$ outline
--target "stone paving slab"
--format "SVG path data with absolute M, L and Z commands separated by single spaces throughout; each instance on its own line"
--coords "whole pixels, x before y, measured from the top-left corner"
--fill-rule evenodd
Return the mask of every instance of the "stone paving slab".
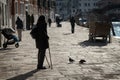
M 14 45 L 9 45 L 7 49 L 3 50 L 4 49 L 0 49 L 0 80 L 120 80 L 120 53 L 119 55 L 120 47 L 120 39 L 115 39 L 117 38 L 112 37 L 112 43 L 94 42 L 96 43 L 90 42 L 88 40 L 88 32 L 89 32 L 87 28 L 81 27 L 76 25 L 74 34 L 71 34 L 70 22 L 62 22 L 62 27 L 60 28 L 56 27 L 56 23 L 52 23 L 52 27 L 48 27 L 48 34 L 50 38 L 49 41 L 53 64 L 53 69 L 51 70 L 50 68 L 45 70 L 36 70 L 37 60 L 37 51 L 38 51 L 35 47 L 35 43 L 33 39 L 32 39 L 30 35 L 30 31 L 24 31 L 23 34 L 23 40 L 24 41 L 20 42 L 20 47 L 16 49 Z M 75 62 L 70 64 L 68 60 L 68 56 L 69 56 L 75 60 Z M 87 62 L 84 64 L 79 64 L 79 59 L 85 59 Z M 47 54 L 46 54 L 49 60 L 49 53 L 47 49 Z M 44 65 L 48 67 L 48 65 L 46 61 L 45 61 Z

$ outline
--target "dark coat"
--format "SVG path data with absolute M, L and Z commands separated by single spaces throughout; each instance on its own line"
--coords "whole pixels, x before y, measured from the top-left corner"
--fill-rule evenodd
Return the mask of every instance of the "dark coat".
M 46 23 L 42 23 L 38 25 L 37 24 L 35 29 L 37 29 L 35 31 L 37 35 L 35 39 L 36 44 L 36 48 L 37 48 L 41 50 L 47 49 L 49 46 L 48 40 L 49 38 L 47 34 L 47 24 Z
M 34 22 L 34 16 L 32 14 L 30 18 L 31 24 L 35 23 Z
M 52 22 L 52 21 L 49 17 L 48 22 L 50 25 Z
M 75 26 L 75 21 L 74 17 L 71 17 L 70 22 L 72 26 Z
M 23 23 L 21 19 L 19 18 L 17 18 L 16 25 L 17 25 L 17 29 L 23 29 Z

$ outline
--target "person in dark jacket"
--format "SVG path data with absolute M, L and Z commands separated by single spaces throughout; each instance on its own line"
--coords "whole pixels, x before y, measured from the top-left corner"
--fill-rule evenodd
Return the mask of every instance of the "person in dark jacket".
M 26 17 L 26 29 L 29 30 L 30 30 L 30 16 L 27 12 Z
M 31 30 L 33 28 L 34 24 L 34 15 L 32 14 L 30 19 L 31 25 Z
M 70 18 L 71 28 L 71 32 L 74 33 L 75 25 L 75 21 L 74 17 L 72 17 Z
M 60 20 L 58 16 L 56 18 L 56 24 L 58 28 L 60 24 Z
M 49 27 L 51 27 L 52 20 L 49 18 L 48 21 Z
M 36 26 L 33 30 L 35 31 L 32 33 L 37 33 L 35 35 L 37 36 L 34 37 L 36 44 L 36 48 L 38 48 L 38 62 L 37 69 L 46 69 L 43 65 L 45 56 L 46 50 L 49 46 L 48 40 L 49 38 L 47 34 L 47 24 L 45 20 L 45 18 L 42 14 L 38 19 Z
M 22 20 L 18 17 L 17 18 L 16 22 L 17 28 L 16 26 L 18 35 L 19 41 L 23 40 L 22 39 L 22 36 L 23 24 Z

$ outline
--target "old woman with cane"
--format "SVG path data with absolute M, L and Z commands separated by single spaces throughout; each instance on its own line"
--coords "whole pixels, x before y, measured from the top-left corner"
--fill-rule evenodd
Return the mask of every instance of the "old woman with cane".
M 34 39 L 35 39 L 36 44 L 36 48 L 38 48 L 38 60 L 37 69 L 45 69 L 47 68 L 43 66 L 44 60 L 46 56 L 45 57 L 46 49 L 50 47 L 49 46 L 48 40 L 49 38 L 47 34 L 47 24 L 45 20 L 45 16 L 41 15 L 38 19 L 35 29 L 34 27 L 32 31 L 31 30 L 31 34 L 32 34 Z M 47 59 L 46 59 L 48 63 L 49 63 Z M 51 58 L 51 55 L 50 56 Z

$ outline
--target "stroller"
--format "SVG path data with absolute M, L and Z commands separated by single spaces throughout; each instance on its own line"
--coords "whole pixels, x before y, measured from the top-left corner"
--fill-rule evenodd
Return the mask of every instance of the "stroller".
M 3 43 L 3 48 L 7 48 L 7 45 L 10 45 L 15 44 L 15 47 L 18 48 L 19 46 L 19 41 L 17 37 L 15 37 L 17 36 L 12 33 L 16 33 L 11 29 L 9 28 L 5 28 L 1 30 L 1 32 L 3 35 L 3 36 L 8 40 Z

